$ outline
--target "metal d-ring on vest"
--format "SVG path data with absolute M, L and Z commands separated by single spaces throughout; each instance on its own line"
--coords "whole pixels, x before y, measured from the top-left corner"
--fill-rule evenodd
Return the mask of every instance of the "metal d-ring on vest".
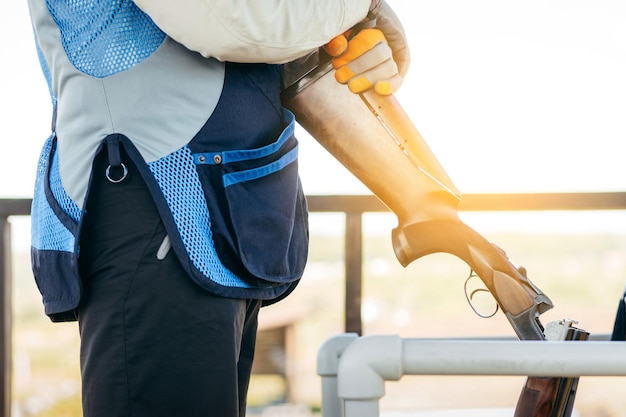
M 112 165 L 109 165 L 106 170 L 106 178 L 112 183 L 119 183 L 123 181 L 127 176 L 128 174 L 128 170 L 125 164 L 121 162 L 119 166 L 123 169 L 122 175 L 119 179 L 115 179 L 110 176 L 111 172 Z

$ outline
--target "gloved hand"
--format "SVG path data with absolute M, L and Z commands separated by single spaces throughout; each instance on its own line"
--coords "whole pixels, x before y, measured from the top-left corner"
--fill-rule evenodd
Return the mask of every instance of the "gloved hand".
M 401 85 L 410 63 L 410 56 L 403 27 L 397 16 L 387 4 L 383 3 L 372 21 L 374 28 L 363 29 L 350 39 L 351 30 L 332 39 L 324 48 L 328 54 L 334 57 L 332 62 L 336 71 L 335 76 L 338 82 L 348 85 L 349 89 L 355 93 L 360 93 L 373 87 L 378 94 L 388 95 L 397 91 Z

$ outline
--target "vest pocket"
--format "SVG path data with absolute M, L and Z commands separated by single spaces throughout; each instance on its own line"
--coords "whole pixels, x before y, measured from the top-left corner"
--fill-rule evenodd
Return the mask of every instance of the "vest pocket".
M 294 133 L 295 122 L 291 114 L 287 113 L 289 123 L 276 141 L 266 146 L 254 149 L 199 153 L 193 155 L 205 193 L 211 219 L 211 229 L 216 251 L 222 263 L 241 278 L 253 284 L 265 283 L 282 284 L 299 279 L 303 273 L 308 251 L 308 227 L 306 203 L 298 175 L 297 157 L 298 145 Z
M 64 192 L 60 179 L 55 136 L 51 136 L 46 142 L 40 156 L 31 212 L 32 235 L 31 256 L 32 269 L 36 284 L 42 296 L 45 312 L 52 321 L 76 321 L 74 310 L 81 298 L 82 286 L 77 267 L 76 240 L 80 210 Z

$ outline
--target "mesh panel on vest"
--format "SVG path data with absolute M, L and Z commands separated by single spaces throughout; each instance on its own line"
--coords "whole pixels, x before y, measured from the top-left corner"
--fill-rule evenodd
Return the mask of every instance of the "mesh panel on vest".
M 141 11 L 131 0 L 114 0 L 104 1 L 82 0 L 63 1 L 47 0 L 47 5 L 54 20 L 60 28 L 63 46 L 69 59 L 77 69 L 89 75 L 100 78 L 105 77 L 129 69 L 151 55 L 164 40 L 165 35 L 146 14 Z
M 69 196 L 63 187 L 60 176 L 58 157 L 58 150 L 52 157 L 52 162 L 50 170 L 50 175 L 49 179 L 50 189 L 54 197 L 62 210 L 73 220 L 77 223 L 80 221 L 81 214 L 81 210 Z
M 247 288 L 251 287 L 222 265 L 215 250 L 212 237 L 211 222 L 204 195 L 196 170 L 191 151 L 186 146 L 177 151 L 148 165 L 157 181 L 168 203 L 183 242 L 193 264 L 201 273 L 220 285 L 231 287 Z
M 49 155 L 52 145 L 53 135 L 46 142 L 39 159 L 31 213 L 32 226 L 31 231 L 32 245 L 35 249 L 42 250 L 53 250 L 69 252 L 74 252 L 75 236 L 62 224 L 48 203 L 45 193 L 44 183 L 46 176 Z

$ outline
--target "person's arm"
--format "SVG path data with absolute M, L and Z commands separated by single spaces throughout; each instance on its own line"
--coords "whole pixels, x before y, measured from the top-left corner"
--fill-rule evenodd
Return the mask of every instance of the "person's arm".
M 183 0 L 133 0 L 163 31 L 176 41 L 206 57 L 213 57 L 223 61 L 246 62 L 283 63 L 297 58 L 325 44 L 338 34 L 347 30 L 365 18 L 373 0 Z

